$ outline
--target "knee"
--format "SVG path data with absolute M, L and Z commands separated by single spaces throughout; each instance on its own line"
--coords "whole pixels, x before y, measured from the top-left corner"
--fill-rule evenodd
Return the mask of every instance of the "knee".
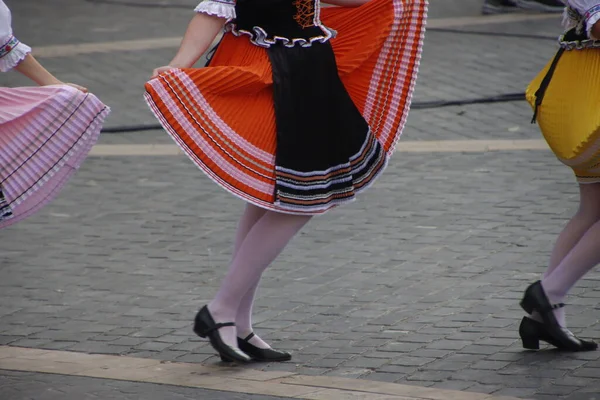
M 599 222 L 600 220 L 600 206 L 591 206 L 587 205 L 587 206 L 580 205 L 580 207 L 576 214 L 576 218 L 594 223 Z
M 578 217 L 591 221 L 595 222 L 600 221 L 600 184 L 590 184 L 588 185 L 581 185 L 581 198 L 580 205 L 579 209 L 577 213 Z

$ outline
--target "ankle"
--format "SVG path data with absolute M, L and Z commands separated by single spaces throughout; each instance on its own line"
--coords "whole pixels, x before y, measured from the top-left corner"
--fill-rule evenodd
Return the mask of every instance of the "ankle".
M 248 336 L 252 336 L 246 341 L 250 344 L 256 347 L 264 349 L 268 349 L 272 347 L 258 336 L 254 334 L 251 335 L 252 332 L 247 335 L 242 335 L 238 333 L 238 338 L 245 340 Z
M 224 306 L 213 300 L 207 306 L 209 312 L 216 321 L 223 322 L 225 319 L 228 322 L 235 322 L 235 311 L 233 311 L 229 308 Z
M 238 337 L 242 338 L 242 339 L 253 333 L 253 331 L 252 327 L 247 325 L 248 324 L 239 323 L 237 319 L 236 321 L 236 325 L 238 334 Z
M 558 305 L 563 303 L 565 297 L 564 293 L 563 293 L 559 291 L 553 290 L 553 288 L 548 286 L 545 279 L 544 278 L 541 282 L 541 284 L 542 288 L 551 305 Z

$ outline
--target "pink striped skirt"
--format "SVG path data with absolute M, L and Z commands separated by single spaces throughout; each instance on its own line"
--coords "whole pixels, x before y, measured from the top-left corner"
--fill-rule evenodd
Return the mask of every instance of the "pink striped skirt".
M 12 88 L 0 88 L 0 229 L 9 226 L 33 214 L 54 199 L 60 190 L 78 168 L 98 139 L 104 121 L 110 109 L 97 99 L 94 95 L 83 93 L 70 86 L 56 86 Z

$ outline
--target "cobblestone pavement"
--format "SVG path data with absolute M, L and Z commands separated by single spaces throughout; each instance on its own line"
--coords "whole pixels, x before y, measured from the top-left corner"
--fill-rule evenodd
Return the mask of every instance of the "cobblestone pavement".
M 397 153 L 383 177 L 357 202 L 312 221 L 267 273 L 257 303 L 255 323 L 258 332 L 278 347 L 294 351 L 294 362 L 253 366 L 266 370 L 288 370 L 307 375 L 339 376 L 539 399 L 592 400 L 600 398 L 600 353 L 564 354 L 555 351 L 523 352 L 515 330 L 522 314 L 517 304 L 524 288 L 542 273 L 556 234 L 574 211 L 578 194 L 571 175 L 548 151 L 505 151 L 481 153 Z M 190 320 L 195 310 L 214 294 L 229 257 L 230 242 L 242 204 L 213 184 L 182 156 L 139 157 L 91 157 L 57 200 L 37 216 L 0 233 L 0 344 L 215 364 L 211 347 L 191 334 Z M 415 102 L 464 99 L 519 92 L 554 53 L 559 17 L 542 20 L 450 28 L 459 32 L 429 31 Z M 180 36 L 190 15 L 188 10 L 127 7 L 72 0 L 50 2 L 9 0 L 21 39 L 33 46 L 115 41 Z M 63 79 L 86 85 L 114 109 L 108 125 L 154 124 L 141 99 L 142 85 L 153 67 L 167 63 L 175 48 L 41 58 L 42 62 Z M 523 101 L 411 111 L 404 140 L 539 139 L 538 128 L 529 124 L 531 110 Z M 0 399 L 34 379 L 26 398 L 42 399 L 42 390 L 64 391 L 97 382 L 99 392 L 117 387 L 124 399 L 155 390 L 144 385 L 96 381 L 90 379 L 1 372 Z M 578 284 L 569 300 L 569 327 L 587 337 L 599 337 L 597 284 L 600 277 L 595 271 Z M 431 0 L 433 18 L 477 15 L 478 1 Z M 102 144 L 171 143 L 163 132 L 103 135 Z M 17 86 L 26 82 L 12 73 L 0 77 L 0 84 Z M 180 398 L 199 396 L 200 391 L 180 389 Z M 501 35 L 506 33 L 544 36 L 536 39 Z M 72 23 L 67 31 L 60 19 L 66 14 Z
M 283 399 L 278 397 L 253 395 L 190 388 L 143 383 L 128 382 L 100 379 L 9 371 L 3 371 L 0 375 L 0 392 L 3 400 L 22 400 L 26 399 L 41 400 L 53 400 L 57 399 L 66 400 L 163 400 L 167 399 L 178 400 L 270 400 L 278 400 Z

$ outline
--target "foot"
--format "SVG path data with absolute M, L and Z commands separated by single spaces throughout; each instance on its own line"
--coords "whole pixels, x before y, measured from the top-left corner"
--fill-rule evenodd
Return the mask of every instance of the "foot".
M 215 323 L 226 323 L 230 321 L 235 321 L 235 317 L 232 317 L 230 312 L 229 314 L 226 309 L 222 309 L 222 308 L 214 305 L 214 303 L 209 303 L 206 307 L 210 314 L 214 319 Z M 219 333 L 224 343 L 228 345 L 233 347 L 237 347 L 237 326 L 233 325 L 234 326 L 226 326 L 219 329 Z
M 562 350 L 574 351 L 595 350 L 597 346 L 594 342 L 587 342 L 580 339 L 560 324 L 555 314 L 555 310 L 562 308 L 565 304 L 552 305 L 545 292 L 542 286 L 541 281 L 537 281 L 528 287 L 520 304 L 523 309 L 530 315 L 537 313 L 543 322 L 536 321 L 530 318 L 524 318 L 521 323 L 520 332 L 524 347 L 534 349 L 539 348 L 539 340 L 545 341 Z
M 541 286 L 549 301 L 552 306 L 552 311 L 557 322 L 562 328 L 567 328 L 566 320 L 565 305 L 563 302 L 565 298 L 554 297 L 544 288 L 542 282 Z M 534 310 L 530 317 L 537 322 L 544 322 L 542 315 L 537 311 Z
M 243 330 L 239 329 L 238 332 L 237 341 L 242 340 L 258 348 L 263 349 L 269 349 L 272 347 L 264 341 L 257 335 L 251 330 Z
M 216 322 L 208 307 L 204 306 L 197 314 L 195 318 L 194 331 L 197 335 L 204 338 L 208 337 L 213 348 L 218 352 L 222 359 L 230 361 L 247 362 L 252 359 L 247 354 L 240 350 L 237 344 L 237 339 L 235 333 L 235 324 L 232 322 Z M 233 328 L 234 344 L 226 343 L 220 331 L 224 331 Z
M 524 317 L 521 322 L 519 329 L 519 334 L 521 338 L 524 349 L 536 350 L 539 349 L 539 342 L 542 341 L 546 342 L 561 350 L 577 352 L 580 351 L 592 351 L 597 349 L 598 345 L 594 342 L 581 339 L 577 337 L 571 332 L 565 328 L 556 329 L 548 326 L 545 324 L 534 320 L 528 317 Z M 557 331 L 560 334 L 557 336 Z
M 253 339 L 258 337 L 251 332 L 248 336 L 242 339 L 238 337 L 238 343 L 239 347 L 255 361 L 270 362 L 276 362 L 287 361 L 291 359 L 291 354 L 287 352 L 275 350 L 263 341 L 259 339 L 260 343 L 265 343 L 263 344 L 269 347 L 265 348 L 260 348 L 250 343 Z

